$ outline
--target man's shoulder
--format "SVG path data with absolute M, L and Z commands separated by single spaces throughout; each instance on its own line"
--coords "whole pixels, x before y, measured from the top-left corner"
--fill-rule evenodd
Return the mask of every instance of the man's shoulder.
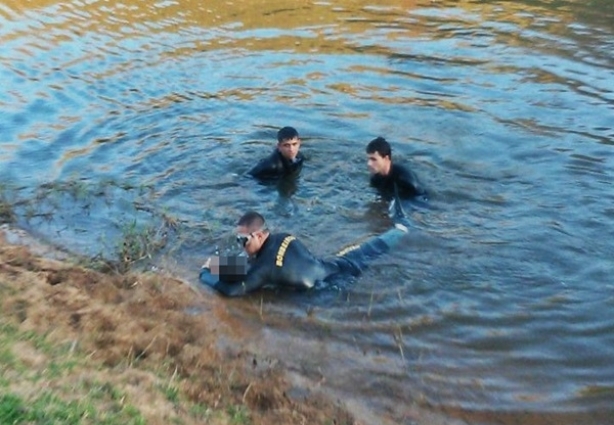
M 269 236 L 271 239 L 272 240 L 276 241 L 278 240 L 282 240 L 287 237 L 292 235 L 288 233 L 284 232 L 281 232 L 277 233 L 270 233 Z
M 413 183 L 417 183 L 417 176 L 406 164 L 401 164 L 393 163 L 392 165 L 391 174 L 395 181 L 405 181 Z
M 282 159 L 283 159 L 280 153 L 277 149 L 274 149 L 270 154 L 263 158 L 261 161 L 262 162 L 268 163 L 270 166 L 279 167 L 282 165 Z
M 249 174 L 255 177 L 269 177 L 272 175 L 279 173 L 283 166 L 278 150 L 275 150 L 267 156 L 259 160 L 259 161 L 249 172 Z
M 270 264 L 270 261 L 274 261 L 279 262 L 276 260 L 283 257 L 285 258 L 287 252 L 301 252 L 304 246 L 294 235 L 287 233 L 271 233 L 262 249 L 257 256 L 256 262 L 263 264 Z
M 426 192 L 418 177 L 408 166 L 394 163 L 392 167 L 392 173 L 394 181 L 397 185 L 397 187 L 405 193 L 401 195 L 412 197 L 419 195 L 426 195 Z
M 266 245 L 270 245 L 271 249 L 278 250 L 283 248 L 284 250 L 289 249 L 293 249 L 302 248 L 305 246 L 298 237 L 292 234 L 288 233 L 276 233 L 274 234 L 270 234 L 269 238 L 271 243 Z
M 270 243 L 265 244 L 273 248 L 273 249 L 277 249 L 277 247 L 278 247 L 286 241 L 286 242 L 290 240 L 296 240 L 296 237 L 288 233 L 282 232 L 278 233 L 270 233 L 268 239 Z
M 413 174 L 413 173 L 409 167 L 405 164 L 398 163 L 394 162 L 391 166 L 391 172 L 395 175 Z

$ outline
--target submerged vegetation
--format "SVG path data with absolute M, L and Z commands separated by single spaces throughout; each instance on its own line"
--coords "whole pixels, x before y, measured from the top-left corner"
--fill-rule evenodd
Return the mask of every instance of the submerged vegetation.
M 63 242 L 75 242 L 68 250 L 69 261 L 59 262 L 34 256 L 27 248 L 8 245 L 0 231 L 0 424 L 22 425 L 75 424 L 161 424 L 257 425 L 275 423 L 353 424 L 353 419 L 343 409 L 319 396 L 298 400 L 289 397 L 283 371 L 266 365 L 258 354 L 245 351 L 239 342 L 222 355 L 217 347 L 219 338 L 233 338 L 206 300 L 195 296 L 194 289 L 174 278 L 148 272 L 158 256 L 173 253 L 194 240 L 183 239 L 183 228 L 188 227 L 198 238 L 220 227 L 207 223 L 191 224 L 179 220 L 165 210 L 156 208 L 155 194 L 151 189 L 110 182 L 94 185 L 79 181 L 66 181 L 29 188 L 4 185 L 0 187 L 0 223 L 23 229 L 52 244 L 54 234 Z M 82 240 L 89 247 L 97 247 L 87 256 L 79 244 Z
M 10 195 L 11 191 L 5 184 L 0 183 L 0 224 L 5 223 L 10 223 L 14 222 L 16 218 L 15 216 L 13 204 L 10 199 Z
M 182 222 L 165 209 L 156 207 L 156 195 L 152 187 L 108 180 L 93 184 L 80 180 L 47 182 L 33 188 L 7 184 L 0 185 L 0 224 L 7 223 L 24 229 L 70 253 L 81 258 L 81 263 L 99 270 L 125 273 L 131 270 L 145 270 L 154 263 L 158 255 L 179 250 L 187 241 L 182 232 L 182 227 L 189 223 Z M 194 230 L 190 232 L 202 237 L 212 226 L 194 225 Z
M 191 249 L 196 238 L 210 236 L 221 228 L 217 223 L 188 223 L 157 207 L 155 192 L 150 188 L 107 182 L 94 185 L 79 180 L 43 184 L 34 188 L 5 185 L 0 187 L 0 223 L 23 229 L 43 241 L 67 251 L 68 261 L 61 262 L 35 256 L 26 247 L 7 244 L 5 233 L 0 232 L 0 424 L 22 425 L 75 424 L 161 424 L 261 425 L 270 423 L 327 424 L 350 425 L 356 423 L 344 408 L 302 388 L 297 399 L 288 395 L 293 391 L 278 363 L 247 350 L 218 316 L 214 299 L 200 298 L 186 282 L 150 270 L 160 255 L 180 256 L 185 244 Z M 220 339 L 233 342 L 221 352 Z

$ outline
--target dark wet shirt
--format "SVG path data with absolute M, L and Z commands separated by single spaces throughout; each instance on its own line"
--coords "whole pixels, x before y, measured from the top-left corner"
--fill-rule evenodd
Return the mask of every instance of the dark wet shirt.
M 259 179 L 266 180 L 274 179 L 288 175 L 297 175 L 300 171 L 302 167 L 304 158 L 300 151 L 294 161 L 291 161 L 282 156 L 280 152 L 276 149 L 269 156 L 259 161 L 248 173 L 252 176 Z
M 262 287 L 288 287 L 298 289 L 307 289 L 313 287 L 318 281 L 322 281 L 328 276 L 340 271 L 340 266 L 333 261 L 326 261 L 319 259 L 312 255 L 305 245 L 293 236 L 285 233 L 270 234 L 257 254 L 253 259 L 250 267 L 242 282 L 229 282 L 212 274 L 208 269 L 202 269 L 200 275 L 201 281 L 227 296 L 239 296 Z
M 389 174 L 385 176 L 380 174 L 375 174 L 371 176 L 370 182 L 371 186 L 375 187 L 383 196 L 389 199 L 393 198 L 395 194 L 395 190 L 398 190 L 398 195 L 402 198 L 427 197 L 426 191 L 423 187 L 414 172 L 403 166 L 393 163 Z
M 229 279 L 212 274 L 208 268 L 202 268 L 200 274 L 200 281 L 227 296 L 240 296 L 263 287 L 283 287 L 297 289 L 309 289 L 320 283 L 328 284 L 335 278 L 340 277 L 347 278 L 359 275 L 372 259 L 389 250 L 391 246 L 396 245 L 405 232 L 394 228 L 381 235 L 374 237 L 359 245 L 349 246 L 341 251 L 334 257 L 323 259 L 317 258 L 306 248 L 304 244 L 293 236 L 286 233 L 270 234 L 253 260 L 251 265 L 243 279 L 236 279 L 236 275 Z

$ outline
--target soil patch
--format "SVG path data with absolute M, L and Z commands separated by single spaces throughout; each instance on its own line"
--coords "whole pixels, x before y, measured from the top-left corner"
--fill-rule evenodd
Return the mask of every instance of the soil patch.
M 34 400 L 39 393 L 55 388 L 63 403 L 71 403 L 71 388 L 74 398 L 82 390 L 111 388 L 108 406 L 134 406 L 146 424 L 184 423 L 237 424 L 357 424 L 356 420 L 341 405 L 307 389 L 295 390 L 285 375 L 282 363 L 246 349 L 241 342 L 242 329 L 236 323 L 228 322 L 223 302 L 205 297 L 181 280 L 156 274 L 105 274 L 75 265 L 71 261 L 48 258 L 40 247 L 16 245 L 14 240 L 0 232 L 0 325 L 4 330 L 1 351 L 5 353 L 9 367 L 0 368 L 0 386 L 15 396 L 6 401 Z M 51 359 L 58 359 L 54 362 L 65 366 L 56 376 L 49 374 Z

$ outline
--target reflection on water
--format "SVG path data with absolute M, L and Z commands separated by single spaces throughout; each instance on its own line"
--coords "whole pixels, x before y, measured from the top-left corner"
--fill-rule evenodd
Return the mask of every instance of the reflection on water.
M 363 147 L 378 134 L 392 141 L 395 158 L 412 166 L 432 196 L 428 206 L 410 207 L 415 227 L 403 250 L 381 259 L 356 282 L 335 290 L 302 294 L 258 294 L 229 305 L 234 314 L 248 323 L 263 323 L 251 344 L 280 356 L 298 381 L 310 380 L 348 401 L 368 422 L 437 423 L 607 423 L 612 416 L 614 380 L 613 289 L 610 279 L 613 156 L 614 134 L 614 12 L 609 1 L 525 1 L 518 2 L 428 1 L 198 2 L 190 0 L 150 2 L 6 1 L 0 7 L 0 173 L 3 195 L 17 202 L 18 224 L 55 243 L 88 255 L 113 252 L 115 241 L 134 225 L 157 230 L 161 222 L 180 223 L 176 233 L 165 233 L 164 265 L 195 282 L 195 270 L 246 208 L 264 212 L 273 228 L 297 234 L 318 255 L 330 254 L 342 246 L 388 228 L 387 206 L 369 188 Z M 302 136 L 306 163 L 301 176 L 288 187 L 263 186 L 245 176 L 250 167 L 273 148 L 278 127 L 295 126 Z

